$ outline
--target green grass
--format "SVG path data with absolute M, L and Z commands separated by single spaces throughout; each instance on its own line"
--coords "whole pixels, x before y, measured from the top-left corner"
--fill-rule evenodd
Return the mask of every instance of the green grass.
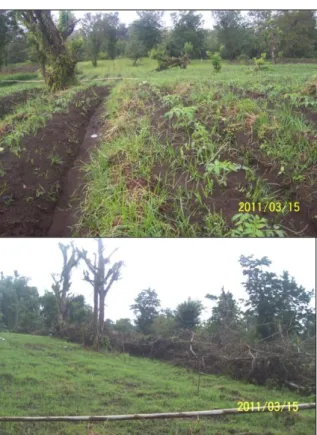
M 76 235 L 84 234 L 108 236 L 164 236 L 207 237 L 254 236 L 286 236 L 304 233 L 307 222 L 299 219 L 296 225 L 288 226 L 289 210 L 271 215 L 260 212 L 246 218 L 238 218 L 238 204 L 242 201 L 261 203 L 276 202 L 287 203 L 300 191 L 306 193 L 302 207 L 311 208 L 317 169 L 317 127 L 302 110 L 317 111 L 317 98 L 308 92 L 309 86 L 316 83 L 317 75 L 313 64 L 287 64 L 270 66 L 268 70 L 255 72 L 243 65 L 234 65 L 224 62 L 220 74 L 214 71 L 210 60 L 195 60 L 184 70 L 176 68 L 156 73 L 156 60 L 141 59 L 135 67 L 129 59 L 101 60 L 95 69 L 90 62 L 80 62 L 77 67 L 78 85 L 54 96 L 45 93 L 17 107 L 14 114 L 9 115 L 0 122 L 1 148 L 8 146 L 18 155 L 20 139 L 27 134 L 34 134 L 58 108 L 59 103 L 63 106 L 71 100 L 75 92 L 86 86 L 102 83 L 98 79 L 117 78 L 103 82 L 112 87 L 112 92 L 106 103 L 100 148 L 93 156 L 90 164 L 86 165 L 87 180 L 86 193 L 82 203 L 81 219 L 74 231 Z M 0 88 L 0 97 L 27 88 L 28 83 Z M 227 210 L 220 204 L 226 200 L 226 195 L 237 199 L 235 209 L 227 204 Z M 263 168 L 274 164 L 273 176 Z M 292 192 L 281 187 L 292 184 Z
M 304 106 L 313 110 L 317 107 L 315 98 L 305 93 L 309 83 L 314 80 L 314 65 L 277 65 L 264 72 L 250 72 L 247 66 L 224 64 L 220 74 L 214 73 L 210 61 L 193 61 L 186 70 L 176 69 L 159 72 L 154 71 L 156 62 L 145 58 L 139 66 L 133 67 L 131 61 L 124 59 L 113 61 L 100 61 L 95 69 L 88 63 L 81 63 L 80 68 L 86 77 L 120 76 L 140 79 L 117 83 L 105 107 L 107 118 L 104 128 L 104 139 L 100 149 L 87 167 L 88 181 L 85 200 L 82 205 L 82 218 L 77 227 L 76 235 L 84 228 L 92 235 L 113 236 L 238 236 L 280 236 L 293 234 L 283 220 L 288 210 L 274 216 L 252 216 L 241 225 L 239 220 L 230 218 L 224 220 L 220 210 L 214 210 L 210 200 L 220 185 L 225 198 L 226 189 L 234 189 L 234 173 L 244 171 L 241 185 L 236 185 L 237 192 L 245 191 L 245 201 L 258 202 L 279 201 L 285 204 L 289 199 L 288 193 L 282 193 L 279 184 L 258 172 L 251 162 L 254 157 L 274 162 L 278 180 L 302 185 L 312 190 L 317 161 L 317 128 L 298 111 Z M 242 142 L 237 138 L 242 131 L 246 136 Z M 260 93 L 266 94 L 266 98 L 257 98 Z M 157 167 L 163 169 L 157 175 Z
M 16 416 L 57 415 L 112 415 L 117 414 L 188 411 L 227 408 L 236 408 L 238 401 L 251 401 L 264 403 L 265 401 L 294 402 L 302 403 L 313 402 L 313 397 L 302 398 L 292 392 L 276 390 L 247 384 L 216 375 L 201 375 L 199 395 L 197 391 L 197 374 L 159 361 L 133 357 L 125 354 L 98 353 L 83 349 L 79 346 L 49 337 L 44 337 L 7 333 L 1 333 L 0 350 L 1 357 L 0 388 L 1 416 Z M 161 420 L 94 423 L 88 432 L 86 423 L 0 423 L 0 431 L 2 435 L 19 434 L 95 434 L 99 433 L 117 435 L 122 434 L 219 434 L 223 435 L 248 433 L 255 435 L 309 435 L 315 433 L 315 414 L 313 410 L 294 413 L 273 413 L 205 418 L 198 420 Z

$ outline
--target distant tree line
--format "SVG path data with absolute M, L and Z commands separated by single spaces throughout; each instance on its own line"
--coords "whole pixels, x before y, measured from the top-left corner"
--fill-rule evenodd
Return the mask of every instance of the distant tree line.
M 237 302 L 231 292 L 222 288 L 219 297 L 208 293 L 205 300 L 214 304 L 208 320 L 200 321 L 204 307 L 201 301 L 190 298 L 179 304 L 176 309 L 162 308 L 157 292 L 151 288 L 141 291 L 130 308 L 136 317 L 133 323 L 130 319 L 120 319 L 115 322 L 111 321 L 105 311 L 105 300 L 114 283 L 120 279 L 123 261 L 111 262 L 111 254 L 105 257 L 102 239 L 96 239 L 97 248 L 92 260 L 86 251 L 78 249 L 73 243 L 69 245 L 59 244 L 63 262 L 61 272 L 52 274 L 52 288 L 40 296 L 37 288 L 29 285 L 29 278 L 20 276 L 16 270 L 12 276 L 0 276 L 0 328 L 15 332 L 63 335 L 69 325 L 81 327 L 90 325 L 94 334 L 95 343 L 111 329 L 121 332 L 129 332 L 136 331 L 143 334 L 170 337 L 178 330 L 207 331 L 216 338 L 221 331 L 230 329 L 262 339 L 273 340 L 276 335 L 285 334 L 304 338 L 315 336 L 315 311 L 309 306 L 313 295 L 313 290 L 309 291 L 298 285 L 287 271 L 279 276 L 269 270 L 270 262 L 268 258 L 257 259 L 241 256 L 240 263 L 246 280 L 243 284 L 248 298 Z M 94 294 L 93 308 L 87 304 L 83 295 L 75 295 L 71 292 L 72 288 L 71 279 L 72 272 L 82 260 L 87 267 L 82 278 L 93 286 Z
M 95 67 L 99 59 L 114 59 L 120 57 L 130 57 L 135 63 L 139 58 L 147 56 L 153 49 L 165 52 L 168 56 L 177 57 L 189 52 L 192 58 L 208 58 L 207 52 L 220 52 L 224 59 L 235 60 L 242 56 L 249 58 L 257 57 L 264 52 L 274 63 L 279 57 L 294 58 L 312 58 L 317 56 L 317 37 L 316 10 L 251 11 L 244 13 L 237 11 L 210 11 L 215 23 L 214 28 L 204 29 L 202 15 L 194 11 L 180 11 L 171 14 L 173 26 L 167 29 L 163 25 L 164 11 L 137 11 L 138 18 L 128 26 L 120 21 L 118 12 L 110 13 L 88 13 L 79 21 L 71 11 L 60 11 L 58 16 L 52 18 L 50 11 L 23 11 L 1 10 L 0 15 L 0 65 L 29 61 L 38 62 L 43 65 L 49 56 L 54 55 L 49 38 L 41 38 L 39 32 L 55 32 L 53 25 L 48 23 L 51 18 L 59 33 L 55 35 L 54 43 L 61 51 L 63 42 L 71 53 L 76 55 L 77 61 L 90 60 Z

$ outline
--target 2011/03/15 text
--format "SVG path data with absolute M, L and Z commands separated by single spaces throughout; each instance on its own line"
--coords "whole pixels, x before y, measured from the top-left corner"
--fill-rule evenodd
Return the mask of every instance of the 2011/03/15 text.
M 239 202 L 239 206 L 238 213 L 263 212 L 277 212 L 275 213 L 300 212 L 300 206 L 299 202 L 287 202 L 283 203 L 278 201 L 276 202 L 269 202 L 265 203 L 257 202 Z
M 273 412 L 292 411 L 296 412 L 299 410 L 298 403 L 299 402 L 276 402 L 271 401 L 261 404 L 261 402 L 237 402 L 238 406 L 238 411 L 243 412 L 248 412 L 256 410 L 260 411 L 264 411 L 267 410 L 271 412 Z

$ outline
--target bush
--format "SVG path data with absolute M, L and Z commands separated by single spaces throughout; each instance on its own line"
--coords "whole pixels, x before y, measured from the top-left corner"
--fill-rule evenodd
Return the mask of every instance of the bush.
M 108 60 L 109 58 L 108 54 L 105 52 L 100 52 L 98 56 L 98 59 L 101 60 Z
M 250 58 L 246 54 L 242 54 L 238 56 L 237 59 L 241 65 L 248 65 L 250 62 Z
M 216 72 L 220 72 L 221 68 L 221 59 L 220 53 L 215 52 L 211 57 L 213 67 Z
M 256 71 L 263 70 L 267 70 L 268 68 L 268 63 L 266 60 L 266 53 L 261 53 L 261 54 L 260 58 L 253 58 L 254 66 L 254 70 Z

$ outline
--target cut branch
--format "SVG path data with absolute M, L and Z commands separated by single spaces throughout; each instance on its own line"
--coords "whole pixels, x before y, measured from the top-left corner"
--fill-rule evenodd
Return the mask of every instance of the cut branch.
M 215 417 L 221 415 L 239 414 L 242 415 L 251 414 L 262 412 L 272 412 L 266 407 L 259 407 L 252 411 L 242 412 L 236 408 L 222 409 L 200 411 L 184 412 L 163 413 L 143 414 L 114 415 L 102 416 L 45 416 L 25 417 L 27 416 L 19 417 L 0 417 L 0 422 L 38 422 L 43 421 L 47 422 L 66 421 L 70 422 L 87 421 L 105 421 L 128 420 L 162 419 L 208 417 Z M 299 410 L 316 409 L 316 403 L 297 404 Z M 281 411 L 288 412 L 288 405 L 281 406 Z

